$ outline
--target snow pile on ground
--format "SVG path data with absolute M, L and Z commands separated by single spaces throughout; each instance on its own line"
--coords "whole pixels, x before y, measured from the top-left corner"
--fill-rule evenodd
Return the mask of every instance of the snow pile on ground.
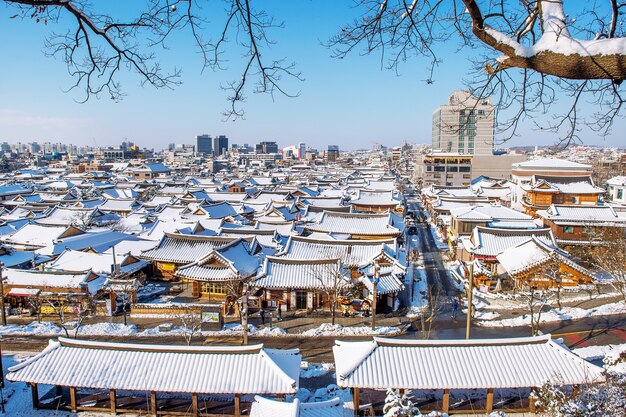
M 330 400 L 339 397 L 344 405 L 344 417 L 350 417 L 354 416 L 354 407 L 351 393 L 349 388 L 342 389 L 335 384 L 331 384 L 326 387 L 319 388 L 314 391 L 304 388 L 300 388 L 295 396 L 297 398 L 302 402 L 321 402 Z M 288 396 L 287 400 L 292 402 L 292 397 Z
M 588 361 L 592 361 L 601 359 L 605 357 L 612 352 L 619 352 L 626 351 L 626 343 L 622 344 L 616 345 L 606 345 L 590 346 L 579 348 L 573 349 L 572 352 Z
M 478 320 L 487 320 L 485 321 L 491 320 L 495 320 L 499 318 L 500 314 L 494 311 L 476 311 L 474 315 L 474 318 Z M 466 313 L 466 310 L 463 311 Z
M 373 335 L 389 335 L 399 333 L 400 329 L 396 327 L 388 326 L 377 326 L 375 330 L 372 330 L 371 327 L 366 326 L 346 327 L 339 324 L 323 323 L 319 327 L 307 330 L 301 333 L 304 336 L 350 336 Z
M 604 358 L 604 365 L 607 370 L 612 373 L 626 375 L 626 343 L 621 345 L 616 345 L 613 349 L 608 352 Z
M 279 327 L 265 327 L 260 329 L 255 326 L 251 324 L 248 324 L 248 334 L 261 337 L 274 336 L 280 336 L 288 334 L 285 330 Z M 243 334 L 243 325 L 239 324 L 224 325 L 224 330 L 218 332 L 203 332 L 203 334 L 208 335 L 218 333 L 228 333 Z
M 626 314 L 626 305 L 623 301 L 604 305 L 594 308 L 588 310 L 575 307 L 564 307 L 559 310 L 555 308 L 541 314 L 541 323 L 562 321 L 567 320 L 573 320 L 591 317 L 620 314 Z M 480 325 L 488 327 L 512 327 L 525 326 L 530 324 L 530 314 L 524 314 L 523 316 L 507 319 L 488 321 L 483 321 L 479 322 Z
M 300 374 L 300 378 L 313 378 L 321 376 L 326 374 L 334 370 L 334 363 L 329 363 L 313 364 L 303 361 L 301 367 Z
M 137 329 L 135 325 L 126 325 L 122 323 L 111 323 L 106 322 L 102 323 L 84 325 L 78 328 L 78 335 L 99 335 L 122 336 L 137 335 Z M 74 337 L 74 330 L 70 331 L 70 335 Z
M 414 273 L 416 274 L 415 278 L 419 278 L 419 281 L 413 283 L 413 297 L 409 308 L 406 317 L 411 318 L 419 317 L 428 306 L 429 302 L 428 297 L 428 292 L 427 279 L 424 267 L 419 267 L 414 269 Z
M 23 325 L 9 324 L 5 326 L 0 326 L 0 334 L 5 335 L 13 335 L 17 336 L 24 335 L 38 335 L 53 336 L 61 334 L 63 332 L 61 328 L 52 322 L 33 322 L 27 325 Z

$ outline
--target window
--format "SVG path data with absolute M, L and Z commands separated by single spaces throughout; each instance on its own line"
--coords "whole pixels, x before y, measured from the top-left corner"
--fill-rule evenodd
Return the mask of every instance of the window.
M 580 202 L 580 197 L 578 196 L 573 196 L 572 199 L 573 204 L 579 204 Z
M 227 293 L 225 289 L 222 285 L 210 282 L 202 282 L 200 288 L 201 293 L 210 294 L 208 293 L 215 294 L 225 294 Z
M 623 189 L 619 189 L 617 190 L 616 199 L 621 200 L 623 197 Z
M 426 168 L 426 169 L 428 172 L 432 171 L 432 166 L 428 165 Z
M 448 168 L 447 166 L 447 171 L 450 172 L 458 172 L 458 167 L 454 166 L 449 166 Z
M 563 228 L 563 232 L 569 234 L 574 233 L 574 227 L 572 226 L 564 226 Z
M 434 169 L 435 172 L 445 172 L 445 166 L 435 166 Z
M 466 167 L 462 166 L 460 167 L 459 168 L 459 172 L 469 172 L 471 171 L 471 167 Z

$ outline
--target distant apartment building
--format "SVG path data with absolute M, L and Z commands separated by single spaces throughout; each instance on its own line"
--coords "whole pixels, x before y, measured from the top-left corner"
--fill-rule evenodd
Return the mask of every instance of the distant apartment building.
M 434 151 L 440 151 L 446 153 L 451 153 L 475 155 L 492 155 L 494 144 L 494 107 L 491 101 L 491 97 L 479 99 L 473 97 L 469 91 L 456 91 L 449 96 L 448 103 L 437 108 L 433 113 L 432 138 L 432 146 Z
M 301 143 L 298 144 L 298 159 L 302 160 L 303 159 L 305 158 L 306 150 L 306 144 L 301 142 Z
M 196 136 L 196 152 L 203 154 L 208 155 L 212 154 L 213 147 L 212 146 L 212 140 L 213 140 L 211 136 L 206 134 Z
M 422 178 L 424 187 L 431 185 L 456 186 L 469 186 L 472 178 L 472 156 L 463 154 L 453 153 L 434 152 L 423 156 L 424 157 L 417 161 L 416 170 L 417 176 Z
M 213 154 L 218 157 L 224 155 L 228 154 L 228 139 L 225 135 L 220 135 L 213 138 Z
M 337 145 L 330 145 L 328 146 L 327 155 L 327 160 L 329 163 L 336 162 L 339 157 L 339 146 Z
M 259 143 L 255 147 L 257 155 L 258 154 L 273 154 L 278 153 L 278 146 L 276 142 L 272 141 L 263 141 Z

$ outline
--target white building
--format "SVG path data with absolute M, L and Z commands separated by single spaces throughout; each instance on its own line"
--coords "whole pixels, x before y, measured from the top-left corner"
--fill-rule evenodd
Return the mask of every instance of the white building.
M 621 205 L 626 206 L 626 176 L 617 176 L 612 178 L 607 181 L 608 189 L 608 197 L 611 202 L 616 205 Z
M 491 97 L 480 99 L 473 97 L 469 91 L 456 91 L 449 96 L 448 103 L 439 107 L 433 112 L 432 145 L 433 150 L 452 153 L 476 155 L 492 155 L 494 144 L 494 107 L 491 102 Z

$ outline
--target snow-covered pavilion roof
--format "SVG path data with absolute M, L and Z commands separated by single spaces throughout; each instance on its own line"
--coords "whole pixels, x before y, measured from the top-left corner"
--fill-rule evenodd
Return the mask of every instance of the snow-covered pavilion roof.
M 37 355 L 9 369 L 7 379 L 12 381 L 86 388 L 210 394 L 293 394 L 298 390 L 301 355 L 297 349 L 289 350 L 266 349 L 262 345 L 240 346 L 180 346 L 112 343 L 59 338 L 58 341 L 50 341 L 49 346 Z
M 337 341 L 333 349 L 335 359 L 337 383 L 340 387 L 353 387 L 379 390 L 394 389 L 488 389 L 540 387 L 547 381 L 565 385 L 589 384 L 604 379 L 602 368 L 587 362 L 553 340 L 550 335 L 534 337 L 501 339 L 459 340 L 433 340 L 391 339 L 375 337 L 373 341 L 359 342 Z

